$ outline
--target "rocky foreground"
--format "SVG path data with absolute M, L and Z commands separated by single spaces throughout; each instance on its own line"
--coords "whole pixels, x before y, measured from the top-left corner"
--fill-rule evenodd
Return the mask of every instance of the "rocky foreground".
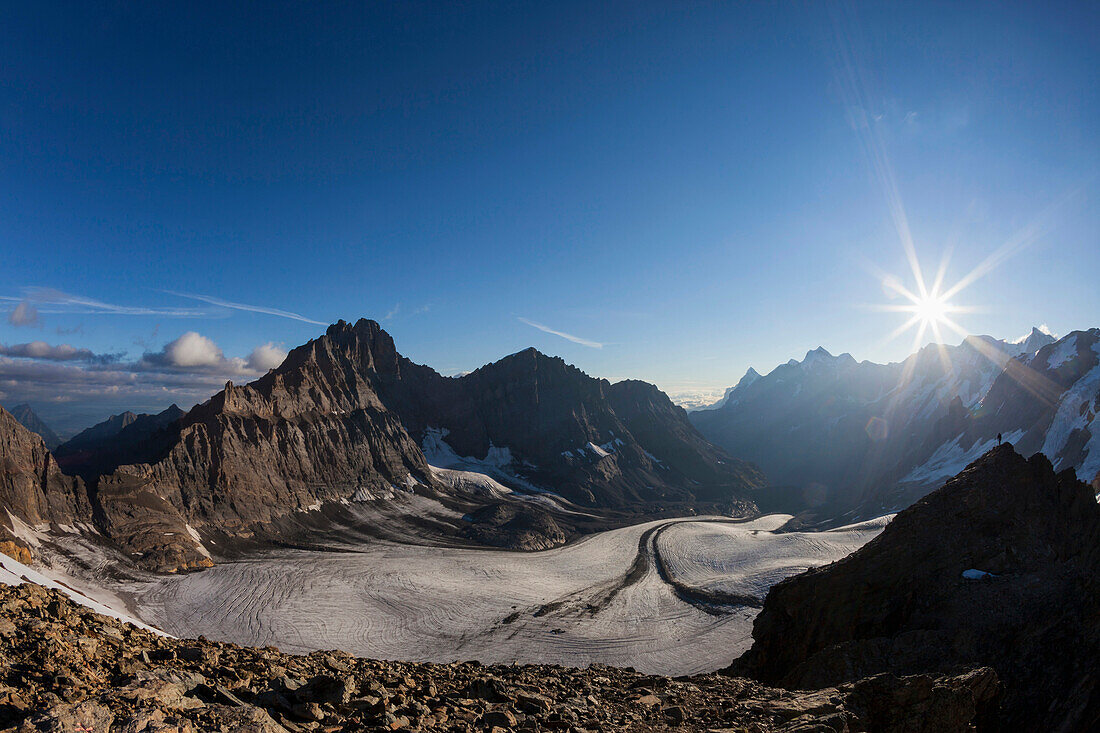
M 95 613 L 58 592 L 26 583 L 15 587 L 0 587 L 0 731 L 96 732 L 243 731 L 278 733 L 285 731 L 434 730 L 482 731 L 539 730 L 951 731 L 968 730 L 1000 689 L 995 673 L 985 668 L 950 677 L 882 675 L 815 692 L 790 692 L 719 674 L 673 679 L 606 667 L 569 669 L 553 666 L 483 666 L 475 662 L 440 665 L 358 659 L 336 650 L 295 657 L 270 647 L 261 649 L 197 640 L 180 640 L 161 636 Z

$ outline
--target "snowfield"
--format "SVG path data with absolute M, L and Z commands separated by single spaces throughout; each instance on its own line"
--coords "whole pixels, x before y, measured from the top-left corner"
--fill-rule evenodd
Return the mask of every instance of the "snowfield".
M 174 635 L 206 637 L 297 652 L 337 648 L 365 657 L 442 662 L 473 659 L 487 662 L 554 663 L 578 667 L 594 663 L 634 667 L 643 672 L 677 675 L 722 669 L 749 646 L 752 622 L 767 588 L 784 577 L 841 558 L 879 534 L 885 519 L 822 533 L 774 531 L 790 517 L 773 515 L 742 523 L 716 516 L 661 520 L 591 535 L 567 546 L 535 553 L 429 546 L 374 540 L 333 551 L 284 550 L 186 575 L 158 577 L 127 589 L 142 619 Z

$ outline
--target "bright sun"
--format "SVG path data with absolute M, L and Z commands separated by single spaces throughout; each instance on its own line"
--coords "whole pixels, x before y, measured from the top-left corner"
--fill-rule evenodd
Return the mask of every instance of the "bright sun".
M 910 309 L 924 324 L 930 325 L 943 323 L 950 309 L 950 305 L 942 298 L 933 294 L 923 297 L 919 297 Z
M 909 289 L 896 277 L 884 276 L 883 287 L 893 298 L 902 297 L 903 303 L 879 306 L 879 309 L 906 314 L 907 318 L 886 340 L 890 341 L 911 329 L 915 329 L 914 348 L 918 348 L 927 333 L 937 342 L 942 342 L 943 336 L 942 330 L 946 329 L 965 336 L 967 332 L 953 320 L 955 314 L 968 312 L 973 309 L 953 304 L 952 297 L 968 284 L 966 278 L 952 287 L 944 287 L 944 277 L 946 269 L 946 256 L 931 284 L 927 284 L 914 255 L 911 261 L 915 288 Z

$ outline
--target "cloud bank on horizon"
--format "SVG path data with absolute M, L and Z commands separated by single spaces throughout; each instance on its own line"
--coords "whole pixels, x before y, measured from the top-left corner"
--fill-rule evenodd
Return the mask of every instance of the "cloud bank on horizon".
M 70 434 L 115 412 L 132 409 L 158 411 L 172 401 L 187 408 L 211 396 L 227 379 L 256 378 L 281 364 L 288 352 L 273 341 L 262 342 L 244 356 L 227 356 L 213 339 L 189 329 L 157 349 L 146 348 L 139 356 L 127 358 L 126 352 L 99 353 L 83 346 L 37 339 L 19 343 L 0 343 L 0 403 L 7 405 L 24 402 L 34 405 L 60 434 Z M 215 311 L 207 310 L 121 305 L 49 289 L 27 289 L 24 298 L 0 296 L 0 300 L 15 304 L 7 313 L 7 321 L 12 327 L 42 329 L 47 324 L 43 314 L 168 317 L 220 317 Z M 208 305 L 324 325 L 295 313 L 272 308 L 241 304 L 205 296 L 194 296 Z M 55 330 L 60 335 L 84 334 L 83 325 Z M 135 339 L 135 344 L 145 346 L 145 339 Z M 159 323 L 153 330 L 153 339 L 160 330 Z

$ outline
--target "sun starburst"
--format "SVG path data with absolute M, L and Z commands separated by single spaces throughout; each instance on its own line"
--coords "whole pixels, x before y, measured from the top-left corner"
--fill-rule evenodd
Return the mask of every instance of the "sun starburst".
M 966 337 L 967 331 L 954 320 L 955 314 L 963 313 L 973 309 L 953 303 L 951 298 L 960 289 L 954 286 L 945 288 L 944 281 L 949 257 L 945 256 L 931 285 L 927 284 L 918 260 L 914 257 L 910 258 L 914 287 L 906 287 L 899 278 L 892 276 L 883 276 L 883 289 L 893 298 L 903 297 L 908 303 L 884 305 L 879 309 L 907 314 L 908 318 L 887 337 L 888 342 L 915 328 L 913 348 L 919 348 L 925 336 L 930 332 L 937 343 L 942 342 L 944 328 Z

